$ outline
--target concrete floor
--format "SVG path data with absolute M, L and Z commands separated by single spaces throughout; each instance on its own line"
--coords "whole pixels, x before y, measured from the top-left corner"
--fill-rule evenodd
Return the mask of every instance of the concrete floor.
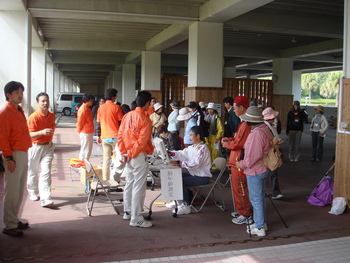
M 285 197 L 273 202 L 289 227 L 284 226 L 269 200 L 267 200 L 267 222 L 269 229 L 266 237 L 260 238 L 256 237 L 250 238 L 245 230 L 246 225 L 232 225 L 230 213 L 233 209 L 230 187 L 226 186 L 223 190 L 226 202 L 227 210 L 223 212 L 211 204 L 206 205 L 200 213 L 193 213 L 173 218 L 170 210 L 165 207 L 159 199 L 153 208 L 152 220 L 154 227 L 147 229 L 133 228 L 128 225 L 128 221 L 124 221 L 102 197 L 98 197 L 91 218 L 87 215 L 85 204 L 87 197 L 84 191 L 84 185 L 79 181 L 79 177 L 74 172 L 72 182 L 69 166 L 69 159 L 78 157 L 79 147 L 79 138 L 74 127 L 75 117 L 61 117 L 54 139 L 56 146 L 52 177 L 52 195 L 55 205 L 51 208 L 42 208 L 39 202 L 30 201 L 26 192 L 21 210 L 21 218 L 31 224 L 22 238 L 14 238 L 0 234 L 0 262 L 41 262 L 45 261 L 68 262 L 102 262 L 140 260 L 139 262 L 152 262 L 144 259 L 156 259 L 175 256 L 173 262 L 181 262 L 181 256 L 240 251 L 248 249 L 288 245 L 333 238 L 347 237 L 350 235 L 349 214 L 337 216 L 329 214 L 330 206 L 322 207 L 312 206 L 306 202 L 306 198 L 331 166 L 335 148 L 335 128 L 331 127 L 325 140 L 325 148 L 324 161 L 319 163 L 310 162 L 311 150 L 311 137 L 305 131 L 302 138 L 301 162 L 290 164 L 285 156 L 283 165 L 279 170 L 279 178 L 281 189 Z M 159 184 L 154 191 L 147 189 L 145 206 L 149 206 L 150 201 L 160 192 Z M 95 165 L 100 164 L 101 149 L 94 145 L 94 156 L 90 161 Z M 286 154 L 288 148 L 286 135 L 281 134 L 285 142 L 282 148 Z M 212 258 L 210 260 L 184 261 L 185 262 L 223 262 Z M 120 211 L 124 210 L 122 203 L 116 202 Z M 0 198 L 3 194 L 3 183 L 0 183 Z M 268 262 L 266 261 L 245 261 L 240 262 Z M 229 176 L 224 175 L 223 183 Z M 146 207 L 144 215 L 149 214 Z M 4 174 L 0 173 L 1 181 Z M 309 130 L 307 124 L 304 130 Z M 114 198 L 120 199 L 120 195 Z M 333 176 L 333 171 L 329 174 Z

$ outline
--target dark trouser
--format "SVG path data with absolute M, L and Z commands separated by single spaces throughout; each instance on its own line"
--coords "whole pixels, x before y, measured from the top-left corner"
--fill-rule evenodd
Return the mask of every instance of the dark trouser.
M 277 175 L 277 169 L 274 171 L 269 171 L 268 176 L 269 174 L 270 179 L 270 183 L 272 192 L 272 196 L 275 197 L 279 194 L 281 194 L 281 192 L 279 186 Z
M 210 182 L 210 178 L 208 177 L 193 176 L 190 174 L 186 172 L 185 171 L 182 175 L 183 183 L 183 201 L 189 204 L 191 200 L 189 200 L 189 191 L 188 187 L 202 185 L 208 184 Z
M 320 136 L 319 137 L 319 132 L 312 132 L 312 159 L 319 160 L 321 161 L 322 160 L 323 152 L 323 143 L 324 137 Z

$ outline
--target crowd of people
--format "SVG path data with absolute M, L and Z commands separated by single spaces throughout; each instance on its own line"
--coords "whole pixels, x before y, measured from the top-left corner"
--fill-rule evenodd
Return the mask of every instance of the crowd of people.
M 233 224 L 249 224 L 249 233 L 260 236 L 265 236 L 267 231 L 265 209 L 265 178 L 270 177 L 272 199 L 284 198 L 278 183 L 278 170 L 271 171 L 266 168 L 261 160 L 268 152 L 271 144 L 281 145 L 279 113 L 271 105 L 264 109 L 254 101 L 242 96 L 224 98 L 222 102 L 226 112 L 226 116 L 221 116 L 220 103 L 191 101 L 181 108 L 179 101 L 173 100 L 170 105 L 171 113 L 166 117 L 163 105 L 159 102 L 147 91 L 140 91 L 131 105 L 117 103 L 117 89 L 107 89 L 97 105 L 93 106 L 95 98 L 90 94 L 84 94 L 83 103 L 77 114 L 77 129 L 80 139 L 80 147 L 79 160 L 89 160 L 92 151 L 93 135 L 97 136 L 97 143 L 102 145 L 103 155 L 102 176 L 104 181 L 111 179 L 111 159 L 114 154 L 124 169 L 125 184 L 124 193 L 124 220 L 128 220 L 131 227 L 152 227 L 152 222 L 145 220 L 142 214 L 146 190 L 147 175 L 149 171 L 148 156 L 154 153 L 152 138 L 162 138 L 172 160 L 169 164 L 183 167 L 183 200 L 177 200 L 179 205 L 178 214 L 182 215 L 191 214 L 191 194 L 190 187 L 210 183 L 212 163 L 219 156 L 227 157 L 231 175 L 231 187 L 234 206 L 231 219 Z M 5 173 L 4 179 L 3 220 L 4 224 L 3 233 L 15 237 L 21 236 L 29 224 L 19 220 L 18 214 L 26 184 L 30 200 L 41 202 L 41 206 L 46 207 L 54 205 L 51 196 L 51 170 L 54 148 L 52 138 L 55 131 L 55 116 L 50 110 L 49 94 L 39 93 L 36 97 L 38 110 L 29 116 L 27 121 L 20 105 L 23 99 L 24 87 L 20 82 L 11 81 L 4 88 L 7 103 L 0 112 L 0 121 L 3 126 L 0 133 L 0 147 L 3 153 Z M 291 163 L 300 161 L 300 143 L 306 116 L 300 109 L 300 101 L 294 101 L 292 109 L 288 112 L 286 128 L 289 147 L 288 157 Z M 328 126 L 322 106 L 317 106 L 310 127 L 312 142 L 312 161 L 322 161 L 324 136 Z M 167 207 L 174 208 L 176 202 L 170 202 Z M 119 182 L 121 176 L 113 178 Z

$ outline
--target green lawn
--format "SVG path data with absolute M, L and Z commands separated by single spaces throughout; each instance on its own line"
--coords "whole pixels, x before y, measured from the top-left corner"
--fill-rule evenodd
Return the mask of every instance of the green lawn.
M 332 106 L 336 106 L 336 99 L 331 99 L 325 100 L 327 99 L 318 98 L 320 99 L 314 99 L 308 100 L 308 105 L 315 105 Z M 301 99 L 301 104 L 306 104 L 306 100 L 305 99 Z

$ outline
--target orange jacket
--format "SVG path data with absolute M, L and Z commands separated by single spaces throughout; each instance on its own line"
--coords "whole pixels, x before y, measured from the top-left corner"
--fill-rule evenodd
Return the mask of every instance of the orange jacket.
M 151 116 L 152 112 L 153 114 L 154 112 L 155 111 L 153 106 L 149 106 L 148 110 L 146 111 L 146 115 L 149 116 Z
M 118 134 L 119 126 L 119 121 L 121 121 L 123 117 L 122 111 L 119 105 L 115 104 L 110 100 L 107 100 L 105 104 L 101 105 L 98 110 L 97 117 L 97 122 L 100 122 L 101 132 L 101 137 L 102 139 L 111 138 L 117 138 Z
M 231 138 L 229 142 L 224 145 L 225 148 L 231 150 L 228 164 L 232 167 L 236 167 L 236 159 L 240 160 L 242 150 L 249 134 L 251 130 L 251 127 L 245 122 L 241 122 L 238 127 L 237 133 L 236 133 L 235 137 Z
M 77 115 L 77 125 L 76 123 L 77 128 L 77 132 L 89 134 L 90 133 L 94 133 L 94 125 L 93 120 L 92 111 L 89 106 L 87 106 L 84 102 L 79 109 Z
M 31 139 L 30 137 L 26 119 L 23 110 L 19 105 L 18 109 L 12 104 L 8 101 L 7 104 L 1 109 L 0 114 L 0 122 L 1 126 L 0 133 L 0 148 L 3 152 L 3 156 L 6 157 L 12 155 L 14 150 L 22 151 L 27 152 L 32 145 Z
M 124 116 L 119 130 L 117 144 L 122 155 L 127 153 L 130 158 L 134 158 L 138 156 L 142 151 L 148 155 L 153 153 L 154 147 L 151 140 L 152 132 L 152 125 L 151 121 L 144 111 L 141 107 L 137 107 L 134 111 L 130 111 Z
M 53 129 L 53 133 L 55 131 L 55 115 L 51 112 L 49 111 L 47 116 L 40 111 L 42 110 L 37 110 L 29 116 L 27 121 L 28 125 L 29 132 L 36 132 L 44 129 L 49 128 Z M 51 142 L 53 137 L 53 134 L 51 135 L 43 135 L 37 138 L 33 139 L 32 140 L 33 143 L 40 143 Z

